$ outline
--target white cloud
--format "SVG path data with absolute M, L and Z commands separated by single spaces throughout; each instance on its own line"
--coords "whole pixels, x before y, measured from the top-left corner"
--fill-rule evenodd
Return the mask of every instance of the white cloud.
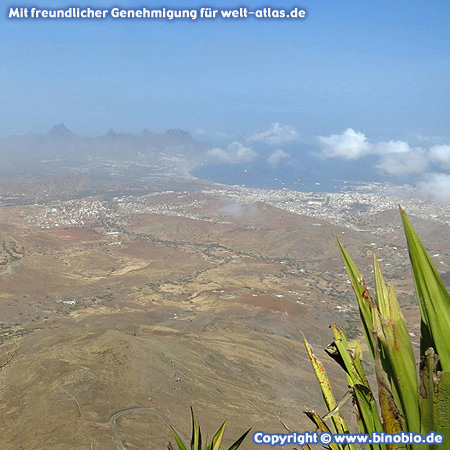
M 423 177 L 422 180 L 418 183 L 417 187 L 422 194 L 440 202 L 450 202 L 450 175 L 441 173 L 430 173 Z
M 427 169 L 430 163 L 430 151 L 417 147 L 411 147 L 409 143 L 404 141 L 395 141 L 371 143 L 363 133 L 362 133 L 349 128 L 340 134 L 336 134 L 326 137 L 320 136 L 319 141 L 321 145 L 321 150 L 319 155 L 325 158 L 331 158 L 333 157 L 354 160 L 362 158 L 371 155 L 377 156 L 379 160 L 375 167 L 385 174 L 398 177 L 407 176 L 414 174 L 424 173 Z M 448 157 L 449 167 L 450 165 L 450 145 L 445 153 L 442 149 L 440 153 L 436 151 L 436 155 L 441 155 L 441 159 L 444 160 L 443 153 Z
M 247 219 L 255 217 L 257 215 L 258 209 L 256 205 L 252 204 L 244 204 L 237 202 L 225 200 L 226 201 L 221 202 L 220 206 L 217 211 L 222 214 L 229 215 L 233 217 L 241 219 L 245 216 Z
M 450 169 L 450 145 L 438 145 L 440 146 L 435 146 L 430 149 L 430 156 L 431 160 L 437 163 L 442 167 L 448 169 Z
M 214 148 L 208 151 L 209 157 L 213 159 L 221 162 L 232 163 L 243 163 L 251 161 L 257 156 L 255 152 L 249 147 L 245 147 L 244 145 L 236 141 L 228 145 L 226 149 L 218 148 Z
M 256 133 L 249 137 L 247 141 L 254 142 L 258 142 L 256 141 L 267 143 L 271 145 L 278 145 L 296 140 L 299 138 L 299 134 L 294 128 L 293 126 L 281 124 L 277 122 L 278 123 L 273 123 L 269 129 L 260 133 Z
M 370 155 L 404 154 L 421 149 L 412 148 L 406 141 L 394 141 L 373 143 L 369 142 L 367 138 L 363 133 L 356 131 L 351 128 L 347 128 L 342 134 L 334 134 L 327 137 L 323 136 L 319 136 L 319 141 L 321 145 L 321 150 L 320 155 L 326 158 L 335 157 L 354 160 Z
M 372 154 L 379 155 L 380 160 L 376 167 L 386 174 L 398 177 L 407 176 L 414 174 L 424 173 L 429 165 L 429 156 L 427 151 L 419 147 L 411 147 L 406 141 L 391 141 L 387 142 L 380 142 L 372 145 Z
M 407 142 L 403 141 L 390 141 L 388 142 L 380 142 L 372 145 L 372 149 L 371 153 L 378 154 L 385 154 L 402 153 L 406 153 L 410 152 L 414 150 Z
M 336 157 L 352 160 L 357 159 L 370 154 L 372 147 L 365 135 L 350 128 L 349 128 L 340 134 L 334 134 L 328 137 L 320 136 L 319 141 L 321 145 L 321 150 L 320 155 L 325 158 Z
M 370 142 L 363 133 L 349 128 L 340 134 L 334 134 L 326 137 L 322 136 L 318 137 L 321 148 L 318 155 L 324 158 L 338 158 L 353 160 L 371 156 L 376 158 L 375 167 L 388 176 L 405 177 L 416 175 L 418 179 L 416 186 L 423 196 L 441 202 L 450 203 L 450 174 L 445 172 L 450 171 L 450 145 L 435 145 L 427 148 L 415 147 L 404 141 Z M 433 172 L 427 173 L 430 168 L 442 169 L 443 173 Z M 436 143 L 436 139 L 432 139 L 427 145 L 431 145 L 431 141 Z
M 425 172 L 428 166 L 428 155 L 423 149 L 411 149 L 408 151 L 387 153 L 382 155 L 379 163 L 376 167 L 388 175 L 392 175 L 398 177 L 406 176 L 414 174 L 419 174 Z
M 275 168 L 281 160 L 286 159 L 290 157 L 290 155 L 281 149 L 277 149 L 268 157 L 266 161 L 267 161 L 269 165 Z

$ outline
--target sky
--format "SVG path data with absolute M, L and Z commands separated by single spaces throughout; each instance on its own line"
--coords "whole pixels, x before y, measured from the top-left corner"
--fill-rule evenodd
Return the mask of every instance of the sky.
M 450 2 L 443 0 L 429 2 L 416 0 L 289 0 L 273 2 L 251 0 L 235 2 L 230 0 L 192 1 L 129 1 L 84 3 L 53 1 L 21 0 L 0 6 L 0 136 L 30 131 L 43 132 L 62 122 L 79 134 L 98 135 L 113 127 L 116 131 L 139 132 L 145 127 L 157 132 L 170 128 L 181 128 L 225 151 L 236 142 L 252 151 L 258 141 L 255 136 L 271 132 L 278 126 L 295 132 L 297 141 L 312 148 L 322 158 L 350 160 L 339 145 L 353 145 L 353 160 L 373 156 L 374 167 L 381 171 L 389 167 L 400 153 L 415 151 L 416 164 L 421 166 L 420 151 L 429 168 L 440 161 L 432 147 L 450 145 L 450 26 Z M 160 20 L 54 20 L 8 19 L 9 6 L 20 7 L 65 8 L 70 6 L 103 8 L 197 8 L 208 6 L 219 9 L 246 7 L 252 10 L 268 7 L 279 9 L 305 8 L 306 19 Z M 380 145 L 389 142 L 404 143 L 397 147 Z M 449 160 L 444 147 L 441 159 Z M 393 160 L 385 160 L 389 153 Z

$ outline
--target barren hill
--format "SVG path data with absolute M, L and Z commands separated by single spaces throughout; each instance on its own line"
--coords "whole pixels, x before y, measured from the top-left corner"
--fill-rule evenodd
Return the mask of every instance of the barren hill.
M 224 202 L 204 192 L 163 192 L 99 204 L 97 199 L 83 199 L 80 209 L 75 200 L 54 202 L 54 210 L 43 204 L 0 208 L 1 238 L 0 294 L 1 380 L 2 387 L 0 448 L 5 449 L 117 449 L 119 439 L 127 449 L 163 449 L 171 434 L 158 414 L 162 414 L 187 437 L 189 430 L 189 405 L 193 406 L 205 429 L 211 433 L 225 417 L 229 419 L 228 442 L 248 427 L 282 433 L 279 416 L 298 431 L 313 429 L 301 411 L 306 404 L 323 412 L 321 395 L 300 339 L 303 332 L 324 361 L 328 361 L 321 349 L 331 341 L 329 325 L 333 320 L 344 327 L 351 336 L 359 336 L 358 310 L 334 240 L 338 234 L 370 280 L 371 251 L 376 250 L 388 280 L 395 283 L 413 338 L 418 335 L 418 312 L 410 280 L 406 249 L 397 230 L 379 234 L 377 217 L 372 217 L 374 233 L 360 232 L 306 216 L 297 215 L 259 202 L 247 205 Z M 326 367 L 335 384 L 338 398 L 346 391 L 346 381 L 335 364 L 328 362 Z M 64 225 L 66 220 L 81 210 L 95 218 L 84 225 Z M 450 262 L 449 250 L 442 248 L 437 264 L 445 268 Z M 257 448 L 249 438 L 242 449 Z M 437 245 L 431 233 L 427 245 Z M 79 183 L 68 179 L 70 190 Z

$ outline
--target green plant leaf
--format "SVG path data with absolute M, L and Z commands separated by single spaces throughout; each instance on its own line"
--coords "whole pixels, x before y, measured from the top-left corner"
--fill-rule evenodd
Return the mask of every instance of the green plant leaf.
M 327 347 L 326 352 L 342 366 L 346 373 L 348 383 L 352 390 L 354 405 L 357 411 L 357 419 L 360 432 L 369 434 L 374 431 L 381 432 L 383 428 L 379 414 L 376 401 L 362 365 L 362 352 L 360 344 L 356 342 L 349 343 L 343 329 L 332 323 L 332 327 L 335 339 L 331 345 Z M 374 450 L 385 450 L 387 446 L 373 444 L 369 447 Z
M 377 334 L 378 343 L 382 352 L 381 362 L 390 384 L 390 389 L 395 399 L 395 403 L 406 422 L 408 431 L 420 433 L 420 417 L 418 399 L 418 392 L 416 364 L 411 342 L 393 287 L 388 290 L 384 281 L 378 261 L 374 254 L 374 270 L 376 307 L 373 311 L 374 327 Z
M 434 265 L 430 257 L 411 224 L 405 212 L 400 208 L 401 216 L 405 233 L 407 240 L 413 277 L 421 313 L 421 355 L 423 358 L 428 348 L 432 347 L 439 356 L 442 370 L 450 370 L 450 353 L 448 344 L 448 340 L 450 335 L 450 297 L 441 278 Z
M 450 297 L 432 261 L 404 212 L 400 210 L 409 250 L 412 272 L 421 314 L 421 362 L 418 381 L 413 348 L 393 286 L 386 287 L 376 256 L 374 256 L 375 299 L 370 295 L 363 277 L 338 239 L 340 249 L 347 271 L 358 301 L 362 325 L 375 372 L 378 388 L 379 403 L 376 402 L 362 365 L 362 352 L 360 343 L 348 341 L 343 330 L 333 323 L 334 340 L 325 351 L 344 369 L 358 414 L 357 419 L 361 431 L 370 434 L 374 431 L 390 433 L 409 432 L 419 432 L 425 435 L 432 431 L 443 435 L 445 443 L 450 441 Z M 307 346 L 308 353 L 320 385 L 328 410 L 334 403 L 331 387 L 322 366 L 313 355 L 311 348 Z M 443 448 L 430 444 L 391 444 L 377 447 L 371 445 L 370 449 L 384 450 L 388 449 L 429 450 Z M 328 428 L 325 422 L 328 416 L 322 418 L 312 411 L 305 412 L 321 431 Z
M 222 441 L 226 426 L 226 421 L 225 421 L 216 432 L 213 436 L 210 443 L 206 446 L 206 450 L 219 450 Z
M 191 438 L 191 450 L 201 450 L 202 446 L 201 432 L 198 424 L 195 420 L 193 409 L 192 407 L 190 408 L 191 412 L 192 431 Z
M 336 408 L 337 404 L 332 390 L 331 385 L 325 370 L 322 364 L 314 354 L 312 347 L 306 340 L 303 335 L 304 344 L 318 381 L 322 391 L 323 396 L 328 412 L 332 411 Z M 349 433 L 348 425 L 339 412 L 331 416 L 334 432 L 340 434 Z M 356 447 L 352 445 L 346 445 L 341 448 L 348 449 L 356 449 Z
M 332 433 L 328 426 L 316 412 L 307 408 L 303 411 L 307 416 L 316 426 L 321 432 L 325 432 Z M 329 444 L 329 449 L 334 450 L 342 450 L 345 448 L 339 444 L 337 444 L 333 442 Z
M 190 450 L 202 450 L 202 437 L 200 427 L 198 423 L 195 419 L 194 413 L 191 406 L 191 433 Z M 210 442 L 206 442 L 205 450 L 219 450 L 222 442 L 227 422 L 225 420 L 213 436 Z M 171 427 L 178 446 L 178 450 L 189 450 L 181 438 L 173 427 Z M 227 450 L 234 450 L 238 449 L 250 431 L 249 429 Z M 172 445 L 169 441 L 168 448 L 170 450 L 174 450 Z
M 251 430 L 251 428 L 250 428 L 233 444 L 227 449 L 230 450 L 237 450 L 240 446 L 248 434 Z
M 185 445 L 183 441 L 173 427 L 172 430 L 172 431 L 174 435 L 176 442 L 178 446 L 179 450 L 189 450 Z
M 350 280 L 357 297 L 364 334 L 373 360 L 375 356 L 374 341 L 373 333 L 374 333 L 372 324 L 373 324 L 371 313 L 371 303 L 372 299 L 367 288 L 365 281 L 361 273 L 339 240 L 337 239 L 341 254 Z
M 438 357 L 432 348 L 429 348 L 421 362 L 420 373 L 421 377 L 420 392 L 419 398 L 420 404 L 420 410 L 422 422 L 421 434 L 425 435 L 431 431 L 441 433 L 444 437 L 444 442 L 450 442 L 450 371 L 440 372 L 437 371 Z

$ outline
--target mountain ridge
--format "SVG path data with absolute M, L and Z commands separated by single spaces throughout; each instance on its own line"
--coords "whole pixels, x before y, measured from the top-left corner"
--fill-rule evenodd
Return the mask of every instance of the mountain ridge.
M 154 133 L 145 128 L 141 134 L 135 134 L 122 132 L 118 133 L 111 128 L 106 134 L 92 137 L 80 135 L 69 129 L 63 122 L 52 127 L 48 132 L 43 134 L 30 132 L 24 134 L 11 136 L 0 139 L 0 159 L 31 160 L 53 159 L 74 160 L 107 159 L 115 161 L 132 161 L 157 162 L 162 154 L 173 156 L 183 156 L 193 160 L 202 159 L 211 146 L 196 140 L 187 132 L 178 128 L 169 129 L 162 133 Z

